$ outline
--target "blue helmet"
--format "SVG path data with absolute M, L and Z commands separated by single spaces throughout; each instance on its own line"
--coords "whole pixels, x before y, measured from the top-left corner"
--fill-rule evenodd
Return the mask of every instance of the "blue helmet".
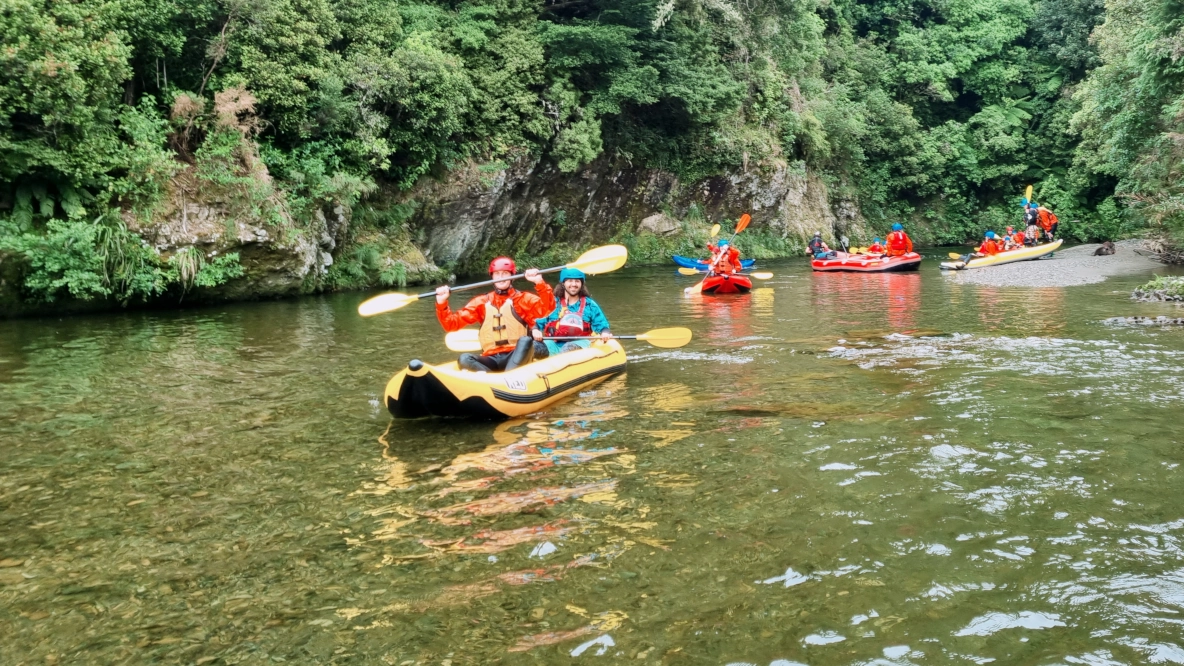
M 730 244 L 729 240 L 725 239 L 723 239 L 719 241 L 718 246 L 722 248 L 722 247 L 726 247 L 730 245 Z
M 900 223 L 894 223 L 892 226 L 892 230 L 895 231 L 899 231 L 903 230 L 903 225 Z
M 882 239 L 875 237 L 873 242 L 877 244 L 878 244 L 882 242 Z
M 994 231 L 987 231 L 985 235 L 987 239 L 992 239 L 996 237 L 996 235 Z
M 1035 201 L 1031 201 L 1028 203 L 1031 205 L 1029 206 L 1034 208 L 1039 207 L 1039 204 Z
M 577 279 L 585 282 L 586 277 L 583 271 L 575 268 L 565 268 L 560 272 L 559 279 L 561 283 L 569 279 Z

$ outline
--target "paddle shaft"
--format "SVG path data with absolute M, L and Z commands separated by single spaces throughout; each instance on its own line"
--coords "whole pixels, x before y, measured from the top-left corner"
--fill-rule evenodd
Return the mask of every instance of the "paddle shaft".
M 543 336 L 543 340 L 563 341 L 584 340 L 599 340 L 603 338 L 600 336 Z M 609 339 L 637 339 L 640 337 L 636 335 L 612 335 Z
M 465 291 L 493 285 L 497 283 L 509 280 L 511 281 L 525 277 L 525 273 L 513 275 L 502 279 L 493 279 L 465 285 L 450 287 L 451 292 Z M 540 274 L 545 274 L 557 272 L 562 270 L 567 266 L 560 266 L 551 268 L 538 270 Z M 436 296 L 436 292 L 434 291 L 418 294 L 413 298 L 420 299 Z

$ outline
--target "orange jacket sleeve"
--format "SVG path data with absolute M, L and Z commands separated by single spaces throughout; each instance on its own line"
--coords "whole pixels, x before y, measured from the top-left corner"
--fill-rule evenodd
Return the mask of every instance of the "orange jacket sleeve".
M 906 252 L 910 253 L 913 252 L 913 244 L 911 240 L 906 233 L 904 234 L 904 238 L 906 245 Z
M 556 307 L 556 301 L 553 290 L 549 284 L 544 281 L 535 285 L 536 296 L 522 291 L 523 296 L 515 301 L 516 310 L 526 322 L 527 326 L 533 328 L 536 320 L 548 316 Z
M 447 303 L 436 303 L 436 313 L 439 321 L 446 332 L 453 332 L 461 329 L 471 324 L 483 322 L 485 314 L 485 304 L 488 299 L 488 295 L 484 294 L 474 298 L 458 311 L 453 312 Z

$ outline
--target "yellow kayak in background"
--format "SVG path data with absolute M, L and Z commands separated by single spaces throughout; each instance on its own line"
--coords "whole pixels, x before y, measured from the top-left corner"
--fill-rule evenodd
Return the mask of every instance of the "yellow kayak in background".
M 1020 261 L 1037 259 L 1053 253 L 1063 243 L 1063 239 L 1058 239 L 1053 242 L 1041 245 L 1026 247 L 1004 252 L 991 256 L 972 258 L 969 262 L 953 261 L 942 262 L 939 267 L 944 270 L 961 270 L 994 266 Z
M 475 372 L 459 369 L 456 362 L 433 366 L 414 359 L 390 380 L 386 388 L 384 402 L 394 418 L 417 418 L 427 416 L 451 416 L 484 419 L 502 419 L 529 414 L 570 395 L 626 370 L 626 354 L 618 341 L 594 341 L 588 348 L 558 354 L 506 372 Z

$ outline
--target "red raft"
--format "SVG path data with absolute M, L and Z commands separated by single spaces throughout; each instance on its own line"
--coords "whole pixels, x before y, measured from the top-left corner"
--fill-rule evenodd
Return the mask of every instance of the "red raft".
M 719 294 L 748 293 L 752 287 L 752 283 L 751 279 L 743 275 L 731 274 L 729 275 L 712 275 L 705 278 L 702 283 L 701 293 L 706 294 L 718 295 Z
M 811 265 L 814 271 L 880 272 L 898 272 L 918 270 L 922 259 L 920 254 L 912 252 L 897 257 L 875 256 L 837 252 L 835 257 L 824 259 L 813 259 Z

